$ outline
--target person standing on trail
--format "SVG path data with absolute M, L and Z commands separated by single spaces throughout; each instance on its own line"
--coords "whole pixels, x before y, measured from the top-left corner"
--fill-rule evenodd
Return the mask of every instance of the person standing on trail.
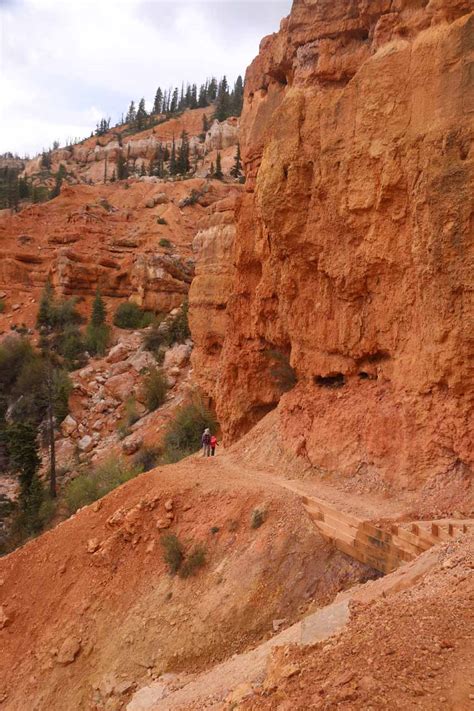
M 211 456 L 215 456 L 215 451 L 217 444 L 217 439 L 215 435 L 212 435 L 210 439 L 210 444 Z
M 203 433 L 202 438 L 203 456 L 210 456 L 210 448 L 211 436 L 209 428 L 206 428 Z

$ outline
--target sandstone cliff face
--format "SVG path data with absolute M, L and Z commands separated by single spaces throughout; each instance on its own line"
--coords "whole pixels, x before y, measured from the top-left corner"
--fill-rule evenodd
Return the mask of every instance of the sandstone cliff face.
M 470 319 L 468 262 L 472 259 L 474 158 L 474 0 L 353 0 L 296 0 L 279 33 L 262 41 L 260 54 L 247 72 L 241 142 L 247 177 L 246 192 L 240 209 L 234 257 L 236 270 L 228 311 L 229 321 L 216 384 L 212 389 L 227 440 L 235 440 L 280 401 L 280 426 L 289 448 L 323 471 L 372 476 L 402 487 L 452 467 L 465 472 L 472 463 L 469 434 L 471 374 L 468 369 Z M 274 351 L 289 359 L 298 379 L 297 386 L 280 400 L 281 390 L 270 373 L 268 353 Z M 230 273 L 226 272 L 224 290 L 228 288 Z
M 238 185 L 231 189 L 229 195 L 208 207 L 208 215 L 204 218 L 193 242 L 193 250 L 196 255 L 196 273 L 189 292 L 189 320 L 195 346 L 192 360 L 199 384 L 215 403 L 217 396 L 216 388 L 220 366 L 220 359 L 225 336 L 230 326 L 227 311 L 227 306 L 235 272 L 233 261 L 233 253 L 236 228 L 235 221 L 236 205 L 242 189 Z

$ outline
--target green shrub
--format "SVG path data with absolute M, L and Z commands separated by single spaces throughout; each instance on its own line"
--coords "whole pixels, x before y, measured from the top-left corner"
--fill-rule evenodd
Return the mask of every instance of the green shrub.
M 4 312 L 5 310 L 5 301 L 2 299 L 0 299 L 0 314 Z
M 86 351 L 86 344 L 79 329 L 74 324 L 68 324 L 64 329 L 62 333 L 55 339 L 57 352 L 64 357 L 64 363 L 68 370 L 75 370 L 84 366 L 87 362 Z
M 167 378 L 161 369 L 153 368 L 146 377 L 143 385 L 147 408 L 152 412 L 162 406 L 166 400 L 168 385 Z
M 266 514 L 265 510 L 256 508 L 252 513 L 251 518 L 251 528 L 258 529 L 264 522 L 266 518 Z
M 134 466 L 126 465 L 123 460 L 111 459 L 94 468 L 86 471 L 68 483 L 65 489 L 65 500 L 70 513 L 72 514 L 80 508 L 91 503 L 104 496 L 111 491 L 141 473 L 138 467 Z
M 141 418 L 137 410 L 137 404 L 135 398 L 132 396 L 127 399 L 125 406 L 125 420 L 129 426 L 134 424 Z
M 163 362 L 165 349 L 176 343 L 183 343 L 191 337 L 188 320 L 188 303 L 186 299 L 174 317 L 168 317 L 166 320 L 161 314 L 153 323 L 150 329 L 144 334 L 142 338 L 145 349 L 153 353 L 158 362 Z
M 202 433 L 206 427 L 210 427 L 211 431 L 215 431 L 217 427 L 217 423 L 212 413 L 208 410 L 200 399 L 196 398 L 194 401 L 185 405 L 178 410 L 169 424 L 164 437 L 164 451 L 162 459 L 162 463 L 174 463 L 199 450 L 201 446 L 201 439 Z
M 197 570 L 205 565 L 206 559 L 206 549 L 202 546 L 199 545 L 194 548 L 181 565 L 179 571 L 180 577 L 187 578 L 195 574 Z
M 203 195 L 203 192 L 193 189 L 189 195 L 181 201 L 180 206 L 183 207 L 190 206 L 196 204 Z
M 141 418 L 137 410 L 137 406 L 135 398 L 132 396 L 126 400 L 124 411 L 124 415 L 117 425 L 117 431 L 119 439 L 122 440 L 133 432 L 129 428 Z
M 85 345 L 87 350 L 91 355 L 98 356 L 104 356 L 107 350 L 110 340 L 110 328 L 105 324 L 96 326 L 90 323 L 87 327 Z
M 162 225 L 166 225 L 168 224 L 165 218 L 163 217 L 158 217 L 157 220 L 157 224 Z
M 56 302 L 52 307 L 52 311 L 51 316 L 52 320 L 52 324 L 55 329 L 59 329 L 80 324 L 83 320 L 82 316 L 76 311 L 77 302 L 77 298 L 74 297 L 67 300 Z
M 188 320 L 188 315 L 189 305 L 187 299 L 182 304 L 181 308 L 174 318 L 167 324 L 167 344 L 170 346 L 175 343 L 183 343 L 191 336 Z
M 119 440 L 122 440 L 129 436 L 132 432 L 130 429 L 129 425 L 124 420 L 120 420 L 117 425 L 117 432 Z
M 164 248 L 172 248 L 173 245 L 172 245 L 171 241 L 165 238 L 163 238 L 159 240 L 159 246 L 163 247 Z
M 134 458 L 134 463 L 141 471 L 145 472 L 149 471 L 157 466 L 161 452 L 159 448 L 154 447 L 150 447 L 144 446 Z
M 176 535 L 172 534 L 168 534 L 161 538 L 161 542 L 164 552 L 164 558 L 170 572 L 173 576 L 178 572 L 184 559 L 184 550 L 182 545 Z
M 114 323 L 117 327 L 127 329 L 140 329 L 149 326 L 154 320 L 154 314 L 150 312 L 142 310 L 138 305 L 132 302 L 124 302 L 117 307 L 114 318 Z
M 166 348 L 166 332 L 164 327 L 159 325 L 163 322 L 160 320 L 156 320 L 142 335 L 142 342 L 145 349 L 153 354 L 158 361 L 160 352 L 163 352 L 163 359 Z

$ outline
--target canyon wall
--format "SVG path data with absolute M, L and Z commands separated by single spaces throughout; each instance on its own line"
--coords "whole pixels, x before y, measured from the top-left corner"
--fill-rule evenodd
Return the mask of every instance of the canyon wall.
M 473 461 L 469 435 L 472 375 L 467 362 L 472 334 L 468 264 L 472 258 L 474 158 L 474 0 L 295 0 L 291 15 L 282 22 L 280 32 L 262 40 L 259 55 L 247 71 L 241 141 L 247 180 L 241 206 L 232 261 L 235 265 L 225 318 L 229 321 L 222 349 L 212 364 L 216 379 L 211 388 L 205 368 L 202 383 L 215 399 L 227 442 L 234 441 L 278 404 L 280 429 L 288 449 L 317 469 L 399 486 L 413 486 L 438 473 L 466 476 Z M 287 380 L 297 377 L 296 387 L 282 397 L 285 386 L 269 364 L 276 356 Z M 224 290 L 229 288 L 230 272 L 226 267 Z
M 233 253 L 236 228 L 235 213 L 239 197 L 243 191 L 240 185 L 229 189 L 229 195 L 209 206 L 207 215 L 203 218 L 193 243 L 193 250 L 196 256 L 196 272 L 190 288 L 189 297 L 189 320 L 195 347 L 193 351 L 192 362 L 196 377 L 201 387 L 214 404 L 218 394 L 216 390 L 220 365 L 220 358 L 225 337 L 230 325 L 228 317 L 227 306 L 235 272 L 233 261 Z

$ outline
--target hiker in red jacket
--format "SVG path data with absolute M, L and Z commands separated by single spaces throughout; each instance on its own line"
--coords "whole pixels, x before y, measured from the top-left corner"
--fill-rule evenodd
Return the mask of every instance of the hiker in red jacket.
M 217 444 L 217 439 L 215 435 L 212 435 L 210 441 L 211 456 L 215 456 L 215 451 Z

